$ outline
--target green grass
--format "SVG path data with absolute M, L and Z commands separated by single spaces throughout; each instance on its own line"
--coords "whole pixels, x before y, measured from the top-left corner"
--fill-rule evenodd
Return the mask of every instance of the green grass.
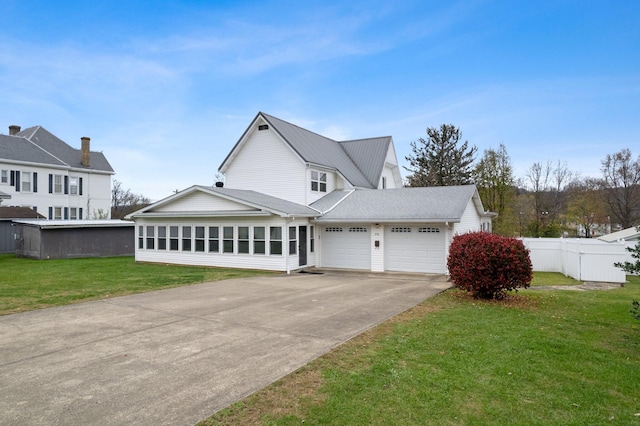
M 569 285 L 578 285 L 582 283 L 582 282 L 566 276 L 561 273 L 555 272 L 535 272 L 533 279 L 530 286 L 546 286 Z
M 133 257 L 93 258 L 85 259 L 41 260 L 17 258 L 12 254 L 0 256 L 0 315 L 85 301 L 137 293 L 190 284 L 233 278 L 268 274 L 270 272 L 220 268 L 213 268 L 144 263 L 135 263 Z
M 603 424 L 640 425 L 640 323 L 629 314 L 632 299 L 640 299 L 640 277 L 629 277 L 630 282 L 623 288 L 605 291 L 568 292 L 564 291 L 530 291 L 512 296 L 503 302 L 474 300 L 458 290 L 450 290 L 361 335 L 272 385 L 204 421 L 203 425 L 234 424 L 297 425 L 413 425 L 598 425 Z

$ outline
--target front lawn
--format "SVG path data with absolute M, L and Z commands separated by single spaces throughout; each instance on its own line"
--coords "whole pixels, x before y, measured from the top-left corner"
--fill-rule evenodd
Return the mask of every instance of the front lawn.
M 132 257 L 93 258 L 81 259 L 41 260 L 17 258 L 12 254 L 0 255 L 0 315 L 91 300 L 156 290 L 190 284 L 259 275 L 269 274 L 271 272 L 220 268 L 213 268 L 143 263 L 136 263 Z
M 204 421 L 202 425 L 265 424 L 272 425 L 423 425 L 579 425 L 594 424 L 640 425 L 640 323 L 629 314 L 632 299 L 640 299 L 640 277 L 630 277 L 626 287 L 607 291 L 570 292 L 561 290 L 520 292 L 501 302 L 474 300 L 459 290 L 449 290 L 357 337 L 281 380 Z

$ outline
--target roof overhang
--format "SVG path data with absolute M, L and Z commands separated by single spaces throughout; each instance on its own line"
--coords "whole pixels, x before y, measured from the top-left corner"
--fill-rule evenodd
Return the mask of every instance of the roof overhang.
M 441 223 L 445 224 L 450 223 L 460 223 L 460 218 L 441 219 L 441 218 L 436 219 L 426 218 L 388 218 L 380 219 L 372 218 L 352 219 L 342 218 L 328 219 L 320 217 L 314 221 L 320 223 L 395 223 Z

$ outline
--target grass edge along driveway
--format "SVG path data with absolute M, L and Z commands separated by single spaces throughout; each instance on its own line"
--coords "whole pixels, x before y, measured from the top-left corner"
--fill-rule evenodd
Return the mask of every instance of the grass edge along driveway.
M 474 300 L 459 290 L 449 290 L 366 332 L 273 384 L 201 422 L 200 426 L 247 424 L 289 425 L 299 424 L 444 425 L 484 424 L 569 425 L 597 424 L 640 425 L 640 324 L 630 314 L 631 300 L 640 298 L 640 277 L 630 277 L 627 286 L 614 290 L 578 292 L 524 290 L 503 302 Z

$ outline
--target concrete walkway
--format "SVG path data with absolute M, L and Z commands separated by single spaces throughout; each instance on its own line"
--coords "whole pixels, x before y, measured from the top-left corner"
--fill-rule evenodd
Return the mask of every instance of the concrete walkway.
M 450 286 L 441 276 L 328 272 L 324 274 L 298 274 L 229 280 L 17 314 L 0 317 L 0 425 L 84 425 L 89 424 L 112 425 L 191 425 L 298 368 L 352 337 Z

